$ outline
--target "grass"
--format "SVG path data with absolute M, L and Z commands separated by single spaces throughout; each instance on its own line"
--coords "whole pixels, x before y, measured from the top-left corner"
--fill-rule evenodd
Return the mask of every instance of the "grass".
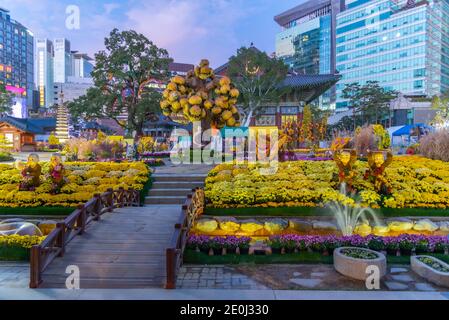
M 30 255 L 30 250 L 22 247 L 14 246 L 0 246 L 0 261 L 29 261 Z
M 275 217 L 279 216 L 286 217 L 297 217 L 320 216 L 331 216 L 329 209 L 318 207 L 274 207 L 270 208 L 252 207 L 247 208 L 206 208 L 205 215 L 214 216 L 260 216 Z M 402 209 L 386 208 L 373 210 L 380 215 L 378 216 L 389 217 L 427 216 L 432 217 L 449 216 L 449 209 L 436 209 L 414 208 L 402 208 Z
M 224 264 L 229 264 L 233 265 L 238 264 L 333 264 L 333 256 L 324 256 L 319 253 L 304 252 L 293 254 L 286 254 L 282 255 L 278 254 L 267 255 L 238 255 L 232 254 L 224 256 L 210 256 L 204 253 L 191 250 L 186 250 L 184 257 L 184 263 L 193 264 L 211 265 Z M 387 262 L 390 264 L 410 264 L 410 256 L 395 256 L 387 255 Z M 449 263 L 449 256 L 442 254 L 428 254 L 446 262 Z
M 43 206 L 39 207 L 26 208 L 17 207 L 19 208 L 0 207 L 0 215 L 11 216 L 66 216 L 72 213 L 76 208 L 70 207 L 46 207 Z
M 153 183 L 153 179 L 150 175 L 147 181 L 144 186 L 144 187 L 140 192 L 140 205 L 144 206 L 143 205 L 145 204 L 145 197 L 148 195 L 149 191 L 152 187 Z

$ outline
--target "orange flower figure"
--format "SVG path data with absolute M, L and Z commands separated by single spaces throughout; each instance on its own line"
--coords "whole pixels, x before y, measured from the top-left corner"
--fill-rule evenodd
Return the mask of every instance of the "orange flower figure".
M 355 175 L 354 169 L 354 165 L 357 159 L 357 155 L 356 150 L 352 149 L 344 149 L 342 150 L 337 150 L 334 154 L 334 159 L 339 169 L 339 181 L 340 185 L 346 185 L 348 191 L 353 191 L 353 179 Z
M 22 191 L 34 191 L 40 184 L 41 167 L 39 164 L 39 158 L 37 154 L 30 154 L 26 163 L 21 172 L 23 178 L 18 190 Z
M 390 165 L 393 160 L 393 154 L 389 151 L 368 151 L 368 164 L 369 168 L 365 174 L 365 180 L 371 181 L 374 185 L 377 192 L 381 194 L 388 195 L 392 194 L 392 189 L 391 184 L 387 181 L 385 173 L 385 169 Z

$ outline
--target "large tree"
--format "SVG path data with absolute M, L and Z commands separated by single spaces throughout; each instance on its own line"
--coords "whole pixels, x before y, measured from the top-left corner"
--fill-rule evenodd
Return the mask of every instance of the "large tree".
M 167 82 L 170 75 L 168 67 L 172 60 L 165 49 L 159 48 L 143 35 L 133 31 L 119 31 L 115 28 L 105 40 L 106 50 L 98 52 L 95 56 L 96 63 L 92 74 L 94 81 L 94 87 L 88 90 L 87 94 L 81 97 L 68 105 L 71 114 L 76 118 L 81 117 L 86 119 L 101 118 L 109 118 L 114 120 L 129 133 L 135 131 L 138 136 L 142 135 L 144 122 L 155 113 L 159 111 L 159 104 L 162 96 L 160 90 L 154 86 L 147 86 L 151 80 Z M 120 121 L 120 117 L 127 113 L 127 121 Z
M 5 85 L 1 84 L 0 85 L 0 116 L 11 114 L 12 110 L 12 107 L 14 103 L 13 100 L 13 94 L 10 92 L 6 90 Z
M 388 90 L 380 86 L 377 81 L 368 81 L 363 85 L 356 83 L 347 84 L 342 93 L 343 98 L 348 100 L 350 108 L 352 108 L 353 112 L 354 129 L 355 129 L 357 118 L 360 118 L 363 124 L 368 124 L 379 123 L 386 118 L 390 116 L 390 102 L 397 97 L 397 92 L 392 90 Z
M 441 96 L 437 96 L 433 97 L 432 102 L 432 109 L 436 111 L 436 115 L 432 122 L 433 124 L 437 126 L 442 127 L 448 126 L 449 120 L 449 91 L 447 92 Z
M 287 92 L 287 89 L 281 89 L 279 86 L 286 76 L 288 71 L 288 66 L 281 60 L 277 58 L 271 58 L 265 53 L 258 50 L 254 47 L 247 48 L 243 47 L 238 50 L 236 55 L 230 58 L 228 70 L 228 74 L 237 88 L 240 92 L 239 102 L 240 102 L 243 119 L 242 125 L 246 127 L 249 126 L 252 116 L 258 115 L 261 108 L 267 104 L 275 103 L 279 101 L 280 97 Z

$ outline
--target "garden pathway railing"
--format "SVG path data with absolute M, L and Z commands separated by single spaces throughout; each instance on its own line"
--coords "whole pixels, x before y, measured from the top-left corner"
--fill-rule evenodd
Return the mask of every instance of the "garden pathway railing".
M 182 265 L 184 252 L 190 230 L 198 216 L 203 215 L 205 199 L 204 198 L 204 190 L 200 188 L 192 189 L 193 194 L 188 195 L 185 203 L 182 207 L 181 214 L 178 221 L 175 225 L 175 231 L 172 238 L 170 247 L 166 249 L 166 282 L 165 289 L 175 289 L 178 270 Z
M 55 228 L 45 239 L 42 243 L 31 248 L 30 261 L 30 288 L 38 288 L 42 281 L 42 274 L 51 263 L 58 257 L 64 256 L 66 246 L 78 235 L 82 235 L 85 231 L 87 226 L 93 221 L 99 221 L 104 213 L 111 212 L 116 208 L 120 208 L 128 206 L 140 206 L 140 192 L 132 189 L 126 190 L 122 187 L 117 190 L 108 189 L 108 191 L 102 194 L 97 194 L 85 204 L 80 206 L 62 222 L 58 223 Z

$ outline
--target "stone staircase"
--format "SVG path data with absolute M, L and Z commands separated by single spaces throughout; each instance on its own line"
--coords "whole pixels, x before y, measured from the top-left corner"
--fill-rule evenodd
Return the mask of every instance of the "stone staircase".
M 145 204 L 150 205 L 169 205 L 178 204 L 183 205 L 188 194 L 192 193 L 192 189 L 200 187 L 204 187 L 205 174 L 155 174 L 153 177 L 153 186 L 145 200 Z

